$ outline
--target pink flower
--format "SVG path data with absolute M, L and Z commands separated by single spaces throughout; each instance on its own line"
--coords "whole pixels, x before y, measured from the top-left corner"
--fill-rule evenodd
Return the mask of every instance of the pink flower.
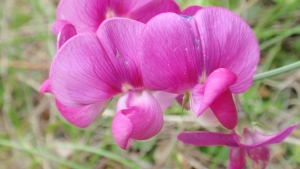
M 181 132 L 177 138 L 184 143 L 187 144 L 199 146 L 229 146 L 230 150 L 229 154 L 230 158 L 228 169 L 243 169 L 246 164 L 246 153 L 253 162 L 253 168 L 261 169 L 265 169 L 270 158 L 270 150 L 268 145 L 272 144 L 276 144 L 282 142 L 297 126 L 297 124 L 294 124 L 283 130 L 275 134 L 271 135 L 264 135 L 255 130 L 252 134 L 247 127 L 244 130 L 243 137 L 241 137 L 234 131 L 230 134 L 226 134 L 214 132 L 207 132 L 203 131 L 193 132 Z
M 198 118 L 207 108 L 211 108 L 214 114 L 223 126 L 229 129 L 233 129 L 237 123 L 237 114 L 234 102 L 232 97 L 232 93 L 237 94 L 244 92 L 251 86 L 259 59 L 259 46 L 256 38 L 253 32 L 246 22 L 233 13 L 225 9 L 217 7 L 207 7 L 201 9 L 192 17 L 170 13 L 161 14 L 151 19 L 146 25 L 141 34 L 139 51 L 142 57 L 141 63 L 143 77 L 148 77 L 144 81 L 145 86 L 153 90 L 159 90 L 176 94 L 185 94 L 190 96 L 191 107 Z
M 53 32 L 57 35 L 57 50 L 69 39 L 78 33 L 89 32 L 96 32 L 101 23 L 106 19 L 114 17 L 124 17 L 136 20 L 145 23 L 154 16 L 161 13 L 165 12 L 169 12 L 180 13 L 180 9 L 176 2 L 172 0 L 117 0 L 79 0 L 81 1 L 73 0 L 61 0 L 58 6 L 57 13 L 56 15 L 57 19 L 52 28 Z M 195 10 L 195 8 L 192 9 L 187 11 Z
M 41 91 L 49 91 L 53 93 L 56 99 L 57 106 L 62 115 L 71 123 L 79 127 L 85 127 L 92 123 L 95 119 L 105 108 L 110 99 L 122 93 L 125 94 L 118 100 L 117 112 L 112 124 L 112 129 L 113 135 L 118 145 L 124 149 L 128 149 L 131 143 L 132 139 L 141 140 L 149 139 L 160 131 L 163 125 L 163 114 L 160 106 L 153 96 L 144 86 L 141 74 L 137 45 L 138 36 L 144 26 L 142 23 L 128 19 L 122 18 L 115 18 L 103 22 L 96 33 L 85 33 L 79 34 L 70 39 L 60 48 L 55 57 L 51 66 L 49 79 L 44 86 L 42 86 Z
M 52 29 L 57 37 L 57 50 L 69 39 L 74 36 L 78 33 L 89 32 L 96 32 L 101 23 L 106 19 L 114 17 L 124 17 L 133 19 L 142 22 L 146 23 L 149 19 L 158 14 L 165 12 L 169 12 L 180 13 L 180 9 L 176 2 L 172 0 L 129 0 L 125 1 L 115 0 L 82 0 L 78 1 L 72 0 L 61 0 L 58 6 L 57 13 L 57 21 L 53 24 Z M 196 10 L 196 8 L 191 9 L 186 11 Z
M 60 27 L 58 23 L 62 20 L 74 25 L 78 33 L 87 32 L 95 32 L 103 21 L 108 18 L 117 17 L 124 17 L 136 20 L 145 23 L 154 16 L 161 13 L 165 12 L 169 12 L 180 13 L 180 9 L 174 0 L 82 0 L 78 1 L 74 0 L 61 0 L 58 6 L 56 16 L 57 20 L 53 27 L 54 31 L 55 30 Z

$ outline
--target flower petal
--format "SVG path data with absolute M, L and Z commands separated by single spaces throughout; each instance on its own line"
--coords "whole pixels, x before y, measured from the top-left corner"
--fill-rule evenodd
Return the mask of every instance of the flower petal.
M 71 24 L 64 20 L 57 20 L 53 23 L 52 28 L 52 30 L 55 35 L 57 36 L 61 30 L 66 24 Z
M 253 134 L 246 126 L 243 130 L 243 137 L 242 142 L 247 145 L 251 145 L 255 143 L 254 142 Z M 240 138 L 236 138 L 237 141 L 240 142 Z
M 52 89 L 50 84 L 50 80 L 48 79 L 46 80 L 42 83 L 42 84 L 40 88 L 40 92 L 41 94 L 46 93 L 52 93 Z
M 259 59 L 259 54 L 260 56 L 258 41 L 248 24 L 238 16 L 232 12 L 226 9 L 217 7 L 207 7 L 198 11 L 194 16 L 197 24 L 197 28 L 200 34 L 200 42 L 204 58 L 204 68 L 208 75 L 215 70 L 219 68 L 225 68 L 230 70 L 237 75 L 237 82 L 230 87 L 230 90 L 234 93 L 240 93 L 245 91 L 252 85 L 253 77 L 255 73 Z
M 149 3 L 148 4 L 143 6 L 138 6 L 136 5 L 129 13 L 131 19 L 134 19 L 144 23 L 147 23 L 150 19 L 159 14 L 167 12 L 171 12 L 175 13 L 180 14 L 180 8 L 174 0 L 144 0 L 138 2 L 149 1 L 152 3 L 147 2 Z
M 206 109 L 211 105 L 206 105 L 208 106 L 204 107 L 201 105 L 204 95 L 205 85 L 201 84 L 199 84 L 195 86 L 192 90 L 192 95 L 190 100 L 191 102 L 191 106 L 193 111 L 196 116 L 197 117 L 198 117 L 203 113 L 205 109 Z M 199 111 L 200 110 L 202 111 Z
M 119 146 L 123 149 L 128 149 L 130 145 L 130 139 L 141 140 L 145 140 L 150 138 L 154 136 L 162 129 L 163 125 L 163 116 L 161 108 L 159 104 L 149 91 L 145 90 L 139 91 L 130 91 L 119 99 L 117 107 L 117 114 L 114 119 L 112 125 L 112 130 L 114 138 Z
M 253 134 L 252 135 L 248 134 L 245 134 L 246 133 L 250 133 L 250 131 L 246 128 L 244 129 L 244 135 L 245 143 L 241 143 L 236 137 L 236 139 L 239 145 L 240 146 L 246 149 L 250 149 L 268 145 L 272 144 L 276 144 L 281 142 L 287 137 L 291 134 L 292 131 L 296 128 L 298 124 L 294 124 L 279 132 L 275 134 L 271 135 L 264 135 L 255 130 Z
M 118 17 L 122 17 L 126 16 L 131 9 L 136 5 L 139 6 L 140 4 L 147 3 L 148 0 L 143 1 L 141 2 L 137 0 L 126 0 L 128 1 L 120 0 L 110 0 L 107 2 L 108 8 L 108 12 L 112 12 L 114 16 L 111 17 L 117 16 Z
M 203 112 L 203 111 L 210 107 L 213 102 L 219 103 L 223 101 L 223 98 L 230 98 L 229 95 L 228 97 L 230 91 L 227 89 L 236 82 L 236 75 L 228 69 L 220 68 L 210 74 L 204 84 L 199 84 L 194 87 L 192 91 L 192 100 L 193 98 L 192 108 L 198 118 Z M 231 111 L 232 109 L 232 101 L 233 103 L 232 96 L 230 101 L 228 99 L 228 103 L 222 103 L 231 107 L 222 107 L 225 108 L 230 108 Z M 219 100 L 215 100 L 219 97 L 220 97 Z M 214 109 L 218 110 L 215 106 Z M 218 117 L 217 112 L 216 116 Z
M 126 17 L 146 23 L 150 19 L 156 15 L 165 12 L 173 12 L 180 13 L 180 9 L 178 5 L 172 0 L 130 0 L 126 1 L 120 0 L 109 0 L 111 1 L 103 0 L 100 1 L 96 0 L 82 0 L 79 2 L 72 0 L 61 0 L 58 7 L 57 12 L 57 20 L 65 20 L 69 22 L 74 25 L 78 33 L 87 32 L 95 32 L 99 26 L 106 18 L 117 17 Z
M 215 132 L 197 131 L 193 131 L 195 132 L 181 132 L 176 138 L 186 144 L 194 145 L 199 146 L 237 146 L 237 144 L 234 139 L 234 135 L 236 134 L 227 134 Z
M 140 51 L 142 58 L 141 60 L 142 70 L 145 86 L 153 90 L 159 90 L 168 92 L 181 94 L 187 90 L 192 88 L 198 81 L 199 73 L 201 76 L 201 57 L 194 57 L 197 56 L 202 56 L 196 43 L 195 32 L 191 29 L 193 26 L 193 18 L 190 17 L 180 16 L 173 13 L 164 13 L 152 18 L 146 25 L 140 37 Z M 157 74 L 152 72 L 157 71 Z
M 136 46 L 138 36 L 144 25 L 142 23 L 128 19 L 120 18 L 115 18 L 102 23 L 97 32 L 98 37 L 92 33 L 85 33 L 79 34 L 70 39 L 61 47 L 53 61 L 50 72 L 50 78 L 51 84 L 55 97 L 66 106 L 73 107 L 79 107 L 90 104 L 94 104 L 111 98 L 120 93 L 135 88 L 133 89 L 143 88 L 143 83 L 141 75 Z
M 218 97 L 216 98 L 210 106 L 210 107 L 217 118 L 222 125 L 226 128 L 231 130 L 235 128 L 237 124 L 238 120 L 238 116 L 234 101 L 233 100 L 231 91 L 228 89 L 227 89 Z
M 189 6 L 185 8 L 182 12 L 183 15 L 191 16 L 195 15 L 198 10 L 202 9 L 204 8 L 196 5 L 191 5 L 193 6 Z
M 228 169 L 243 169 L 245 167 L 246 163 L 246 150 L 243 149 L 238 147 L 231 147 L 230 150 L 230 154 L 229 152 L 230 157 L 230 161 L 228 167 Z
M 95 32 L 101 23 L 105 20 L 106 16 L 107 6 L 108 8 L 107 0 L 79 0 L 81 1 L 73 0 L 61 0 L 58 6 L 56 16 L 58 20 L 64 20 L 69 22 L 70 23 L 75 26 L 76 30 L 78 33 L 87 32 Z
M 121 81 L 111 80 L 117 78 L 114 73 L 113 70 L 109 69 L 111 67 L 106 60 L 107 55 L 96 35 L 91 33 L 87 33 L 85 34 L 80 34 L 75 36 L 66 42 L 59 50 L 52 63 L 50 71 L 50 80 L 53 93 L 58 100 L 63 104 L 69 107 L 79 107 L 107 100 L 121 92 L 122 85 Z
M 169 108 L 175 99 L 178 95 L 179 94 L 174 94 L 162 91 L 155 91 L 153 95 L 154 97 L 160 105 L 163 112 L 168 108 Z
M 265 169 L 270 158 L 270 150 L 268 146 L 261 146 L 256 148 L 247 150 L 248 155 L 253 161 L 252 168 Z
M 74 108 L 66 106 L 61 103 L 56 99 L 55 101 L 58 109 L 62 115 L 67 121 L 76 126 L 79 127 L 83 128 L 89 126 L 97 117 L 97 116 L 103 112 L 105 108 L 109 101 L 105 101 L 90 105 L 79 107 Z M 42 83 L 40 90 L 40 93 L 44 93 L 47 92 L 52 93 L 52 89 L 51 87 L 50 80 L 48 79 Z
M 77 33 L 75 27 L 71 24 L 65 24 L 61 29 L 57 36 L 57 49 L 58 49 L 68 40 L 72 37 L 76 35 Z
M 74 108 L 66 106 L 61 103 L 57 100 L 56 99 L 56 104 L 58 109 L 62 115 L 67 121 L 76 126 L 79 127 L 83 128 L 89 126 L 98 116 L 100 114 L 104 111 L 105 108 L 108 103 L 108 101 L 105 101 L 94 104 L 89 105 L 81 107 Z
M 140 56 L 138 55 L 137 44 L 139 36 L 144 26 L 142 23 L 132 20 L 125 18 L 113 18 L 103 22 L 97 31 L 97 35 L 106 52 L 108 56 L 105 62 L 109 62 L 113 68 L 111 68 L 117 76 L 115 80 L 122 81 L 123 86 L 127 87 L 130 89 L 135 88 L 133 89 L 144 88 L 140 66 Z
M 117 113 L 113 120 L 112 125 L 112 131 L 114 139 L 119 147 L 125 150 L 129 149 L 131 145 L 132 141 L 131 137 L 130 139 L 130 134 L 131 136 L 133 126 L 130 120 L 126 115 L 127 111 L 125 109 L 124 111 Z M 123 114 L 124 113 L 126 114 Z

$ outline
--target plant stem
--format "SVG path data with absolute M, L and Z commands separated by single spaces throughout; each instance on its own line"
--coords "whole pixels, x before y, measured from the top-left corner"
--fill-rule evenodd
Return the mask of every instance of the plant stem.
M 300 61 L 293 63 L 279 68 L 275 69 L 262 73 L 258 74 L 254 76 L 254 81 L 260 80 L 274 76 L 282 73 L 290 71 L 295 69 L 300 68 Z

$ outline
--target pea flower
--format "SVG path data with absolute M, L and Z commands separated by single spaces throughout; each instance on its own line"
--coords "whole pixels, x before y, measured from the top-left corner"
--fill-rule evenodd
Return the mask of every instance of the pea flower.
M 197 11 L 193 17 L 171 13 L 166 13 L 158 15 L 147 22 L 145 27 L 142 32 L 139 45 L 143 77 L 148 77 L 144 81 L 145 86 L 153 90 L 157 90 L 177 94 L 183 94 L 189 98 L 193 112 L 198 117 L 206 110 L 210 108 L 215 116 L 223 126 L 229 129 L 233 129 L 237 123 L 237 113 L 234 102 L 232 97 L 232 93 L 237 94 L 244 92 L 252 85 L 253 79 L 259 59 L 259 46 L 256 38 L 253 32 L 246 22 L 233 13 L 225 9 L 217 7 L 205 7 Z
M 103 21 L 108 18 L 117 17 L 124 17 L 136 20 L 145 23 L 154 16 L 161 13 L 165 12 L 169 12 L 180 13 L 180 9 L 176 2 L 172 0 L 79 0 L 81 1 L 73 0 L 61 0 L 58 6 L 56 16 L 57 20 L 53 26 L 54 32 L 58 32 L 62 26 L 62 24 L 69 23 L 73 25 L 78 33 L 87 32 L 95 32 Z
M 228 169 L 243 169 L 246 164 L 246 153 L 252 161 L 253 168 L 261 169 L 265 169 L 270 158 L 270 153 L 269 144 L 276 144 L 282 142 L 286 137 L 290 135 L 293 130 L 297 127 L 297 124 L 294 124 L 279 132 L 275 134 L 271 135 L 264 135 L 255 130 L 252 134 L 248 128 L 244 128 L 243 137 L 240 137 L 234 130 L 231 134 L 227 134 L 215 132 L 196 131 L 194 132 L 181 132 L 177 138 L 185 144 L 200 146 L 229 146 L 230 150 L 229 154 L 230 158 Z
M 161 108 L 159 104 L 153 96 L 144 86 L 141 74 L 137 45 L 138 36 L 145 24 L 136 21 L 124 18 L 115 18 L 103 22 L 96 33 L 85 33 L 79 34 L 68 40 L 58 51 L 52 63 L 50 71 L 50 76 L 47 87 L 41 89 L 51 91 L 55 96 L 57 106 L 61 114 L 71 123 L 79 127 L 85 127 L 92 123 L 95 119 L 103 110 L 107 104 L 111 99 L 119 94 L 124 93 L 119 99 L 117 105 L 117 113 L 112 122 L 112 132 L 115 140 L 122 149 L 128 149 L 133 139 L 138 140 L 143 140 L 148 139 L 157 134 L 161 129 L 163 125 L 163 116 Z
M 54 33 L 57 37 L 57 50 L 69 39 L 74 36 L 78 33 L 89 32 L 96 32 L 101 23 L 106 19 L 114 17 L 124 17 L 133 19 L 142 22 L 146 23 L 149 19 L 158 14 L 165 12 L 169 12 L 180 13 L 180 8 L 174 0 L 121 0 L 123 1 L 115 0 L 79 0 L 81 1 L 73 0 L 61 0 L 58 6 L 56 15 L 57 19 L 53 25 L 52 29 Z M 51 85 L 50 87 L 47 79 L 42 86 L 41 92 L 50 91 Z

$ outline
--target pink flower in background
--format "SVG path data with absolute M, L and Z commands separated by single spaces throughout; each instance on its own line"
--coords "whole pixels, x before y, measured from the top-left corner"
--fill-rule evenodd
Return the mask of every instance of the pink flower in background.
M 200 146 L 229 146 L 230 150 L 229 154 L 230 158 L 228 169 L 243 169 L 246 164 L 246 153 L 252 161 L 253 168 L 261 169 L 265 169 L 270 158 L 270 150 L 268 145 L 272 144 L 276 144 L 282 142 L 286 137 L 290 135 L 293 130 L 297 127 L 297 124 L 294 124 L 283 130 L 275 134 L 271 135 L 264 135 L 255 130 L 252 134 L 247 127 L 244 130 L 242 138 L 234 131 L 230 134 L 225 134 L 221 133 L 200 131 L 194 132 L 181 132 L 177 138 L 181 141 L 186 144 Z
M 190 96 L 191 107 L 197 117 L 209 108 L 224 127 L 232 129 L 237 125 L 237 114 L 234 102 L 232 97 L 232 93 L 238 94 L 246 91 L 252 84 L 253 79 L 259 59 L 259 46 L 256 38 L 253 32 L 246 22 L 233 13 L 225 9 L 217 7 L 207 7 L 201 9 L 192 17 L 170 13 L 161 14 L 151 19 L 146 25 L 141 34 L 139 51 L 142 57 L 141 61 L 143 77 L 148 77 L 144 81 L 145 86 L 153 90 L 158 90 L 178 94 L 188 93 Z M 196 11 L 191 8 L 185 13 L 192 13 Z
M 60 27 L 61 29 L 60 22 L 63 21 L 67 22 L 73 25 L 78 33 L 87 32 L 95 32 L 103 21 L 108 18 L 117 17 L 124 17 L 139 21 L 145 23 L 150 19 L 156 15 L 165 12 L 169 12 L 180 13 L 180 9 L 174 0 L 79 0 L 81 1 L 73 0 L 61 0 L 58 6 L 56 16 L 57 20 L 53 26 L 53 29 L 57 31 Z
M 180 9 L 174 0 L 79 0 L 81 1 L 73 0 L 61 0 L 58 6 L 57 13 L 56 15 L 57 19 L 55 23 L 53 24 L 52 29 L 57 37 L 57 50 L 69 39 L 78 33 L 89 32 L 96 32 L 101 23 L 106 19 L 114 17 L 124 17 L 136 20 L 145 23 L 150 19 L 156 15 L 165 12 L 169 12 L 180 13 Z
M 191 16 L 195 15 L 198 10 L 202 9 L 202 7 L 200 6 L 194 5 L 193 5 L 186 7 L 181 13 L 182 15 Z
M 71 123 L 79 127 L 87 127 L 101 113 L 111 98 L 121 93 L 125 93 L 119 100 L 117 106 L 117 113 L 113 120 L 112 127 L 113 135 L 118 145 L 124 149 L 128 149 L 133 139 L 140 140 L 144 140 L 150 138 L 158 133 L 161 129 L 163 125 L 163 116 L 161 108 L 157 101 L 149 91 L 145 89 L 141 73 L 138 53 L 136 49 L 138 36 L 145 25 L 139 22 L 123 18 L 117 18 L 105 21 L 99 28 L 96 33 L 84 33 L 76 35 L 65 43 L 59 50 L 53 61 L 50 71 L 50 76 L 47 87 L 41 88 L 52 92 L 56 99 L 57 106 L 62 115 Z

